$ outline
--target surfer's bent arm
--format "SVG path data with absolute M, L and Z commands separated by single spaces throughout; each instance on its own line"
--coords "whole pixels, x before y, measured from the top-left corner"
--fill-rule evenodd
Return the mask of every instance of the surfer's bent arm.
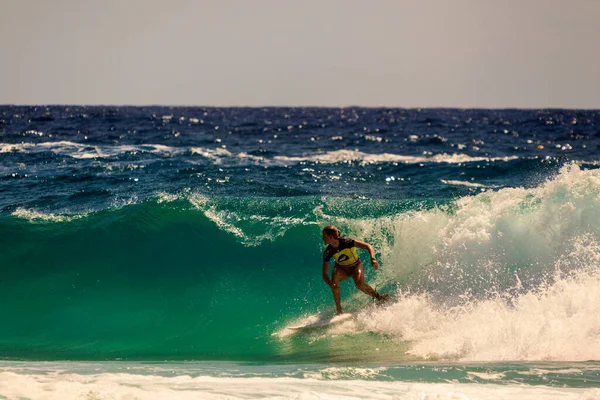
M 323 270 L 322 275 L 323 279 L 327 285 L 331 287 L 332 283 L 332 281 L 329 277 L 329 269 L 330 263 L 328 262 L 323 262 Z
M 359 241 L 360 240 L 355 240 L 354 242 L 356 247 L 363 249 L 368 251 L 371 259 L 371 263 L 376 271 L 379 267 L 379 265 L 377 261 L 375 256 L 375 252 L 373 246 L 365 242 Z

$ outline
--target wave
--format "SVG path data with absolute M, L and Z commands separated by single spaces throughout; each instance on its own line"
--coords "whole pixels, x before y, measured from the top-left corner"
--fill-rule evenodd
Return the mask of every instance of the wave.
M 492 188 L 497 188 L 500 186 L 492 185 L 485 185 L 480 183 L 464 181 L 452 180 L 441 180 L 442 183 L 449 185 L 465 186 L 471 188 L 477 188 L 484 189 Z
M 165 155 L 174 155 L 183 153 L 186 150 L 164 145 L 155 144 L 133 145 L 121 145 L 115 146 L 80 143 L 68 141 L 58 141 L 56 142 L 28 143 L 9 144 L 7 143 L 0 143 L 0 153 L 21 152 L 28 153 L 51 152 L 60 155 L 68 156 L 77 159 L 105 158 L 127 153 L 134 153 L 138 152 Z
M 0 264 L 5 266 L 0 286 L 0 306 L 6 323 L 0 326 L 0 356 L 33 359 L 201 359 L 337 361 L 431 359 L 454 360 L 573 360 L 600 359 L 598 311 L 600 280 L 600 172 L 572 165 L 562 168 L 557 176 L 536 187 L 491 190 L 451 202 L 371 200 L 331 197 L 274 198 L 210 197 L 187 191 L 177 194 L 161 194 L 149 200 L 86 213 L 47 213 L 19 208 L 10 215 L 0 215 L 1 250 Z M 346 234 L 374 244 L 383 268 L 379 272 L 366 268 L 367 280 L 381 291 L 397 293 L 397 300 L 385 308 L 365 307 L 369 300 L 345 281 L 342 288 L 343 308 L 360 313 L 354 324 L 312 336 L 271 336 L 309 315 L 333 312 L 331 294 L 320 278 L 321 226 L 335 224 Z M 357 336 L 354 341 L 343 340 L 348 334 Z
M 69 141 L 58 141 L 56 142 L 28 143 L 11 144 L 7 143 L 0 143 L 0 153 L 8 153 L 15 152 L 32 153 L 49 152 L 78 159 L 84 159 L 107 158 L 129 153 L 152 154 L 167 157 L 183 155 L 200 156 L 211 161 L 215 164 L 241 163 L 260 164 L 280 166 L 295 165 L 306 162 L 328 164 L 355 162 L 365 165 L 369 164 L 392 163 L 418 164 L 423 163 L 444 163 L 455 164 L 477 162 L 506 162 L 518 159 L 518 156 L 494 157 L 477 157 L 459 153 L 447 154 L 447 153 L 418 156 L 402 155 L 386 153 L 374 154 L 353 150 L 344 149 L 320 153 L 307 154 L 299 156 L 282 156 L 266 157 L 249 154 L 245 152 L 232 152 L 223 147 L 211 148 L 192 146 L 184 146 L 180 147 L 155 144 L 133 145 L 105 145 L 73 142 Z
M 515 156 L 505 157 L 475 157 L 464 154 L 440 154 L 425 156 L 409 156 L 385 153 L 379 154 L 370 154 L 359 151 L 347 150 L 338 150 L 320 154 L 316 154 L 297 157 L 275 157 L 275 160 L 284 163 L 290 163 L 313 162 L 331 164 L 347 162 L 357 162 L 364 164 L 393 163 L 393 162 L 410 164 L 427 163 L 462 163 L 488 161 L 509 161 L 519 159 Z

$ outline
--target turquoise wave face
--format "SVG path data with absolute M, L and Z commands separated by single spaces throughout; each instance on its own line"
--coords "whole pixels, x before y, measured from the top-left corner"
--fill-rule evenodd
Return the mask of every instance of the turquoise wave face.
M 278 358 L 280 343 L 270 335 L 291 319 L 332 303 L 329 290 L 321 279 L 321 254 L 323 246 L 315 212 L 345 213 L 352 208 L 355 216 L 374 212 L 383 215 L 420 204 L 382 202 L 361 210 L 360 200 L 213 198 L 189 195 L 179 197 L 161 197 L 142 203 L 85 214 L 45 214 L 22 210 L 0 219 L 0 234 L 3 240 L 0 264 L 5 266 L 0 283 L 0 309 L 6 321 L 0 328 L 0 354 L 7 358 L 60 359 L 237 359 Z
M 67 221 L 30 221 L 13 217 L 3 218 L 1 224 L 4 241 L 0 264 L 5 266 L 1 283 L 0 306 L 6 322 L 0 329 L 1 354 L 6 357 L 61 358 L 216 358 L 268 354 L 270 345 L 264 339 L 277 321 L 292 311 L 297 312 L 325 302 L 326 292 L 307 272 L 310 268 L 318 273 L 318 228 L 314 226 L 295 226 L 282 239 L 249 248 L 233 235 L 220 229 L 201 212 L 150 202 L 97 213 Z

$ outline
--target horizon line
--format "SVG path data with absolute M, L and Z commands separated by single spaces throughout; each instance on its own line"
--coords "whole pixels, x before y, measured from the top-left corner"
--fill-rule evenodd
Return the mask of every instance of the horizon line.
M 141 107 L 193 108 L 243 108 L 250 109 L 293 108 L 316 109 L 401 109 L 411 110 L 432 109 L 475 110 L 570 110 L 593 111 L 600 111 L 600 107 L 596 108 L 592 107 L 576 107 L 554 106 L 531 107 L 511 106 L 501 106 L 497 107 L 481 106 L 404 106 L 370 105 L 197 105 L 175 104 L 155 104 L 151 103 L 145 104 L 112 104 L 108 103 L 88 104 L 64 103 L 49 103 L 29 104 L 3 103 L 0 107 Z

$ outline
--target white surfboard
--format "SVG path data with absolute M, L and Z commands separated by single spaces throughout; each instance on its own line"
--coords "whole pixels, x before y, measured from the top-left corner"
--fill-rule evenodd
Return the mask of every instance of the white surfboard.
M 341 323 L 345 321 L 348 321 L 354 318 L 354 314 L 350 313 L 343 313 L 345 314 L 338 315 L 328 318 L 320 319 L 314 322 L 309 323 L 305 325 L 293 327 L 289 327 L 289 329 L 298 330 L 310 330 L 314 329 L 323 328 Z

